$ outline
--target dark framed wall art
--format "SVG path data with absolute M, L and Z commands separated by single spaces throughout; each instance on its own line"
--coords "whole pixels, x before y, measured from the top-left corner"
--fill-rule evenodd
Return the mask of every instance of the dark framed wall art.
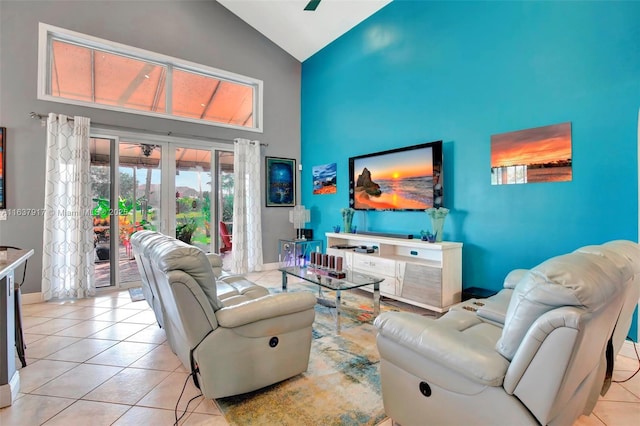
M 6 162 L 5 160 L 6 156 L 6 128 L 0 126 L 0 210 L 6 209 Z
M 266 185 L 266 207 L 294 207 L 296 203 L 296 160 L 292 159 L 272 157 L 266 157 L 265 179 Z

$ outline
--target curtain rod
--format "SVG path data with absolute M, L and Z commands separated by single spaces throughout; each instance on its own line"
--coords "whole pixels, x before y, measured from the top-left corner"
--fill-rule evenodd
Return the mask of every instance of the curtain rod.
M 234 143 L 235 139 L 217 138 L 210 138 L 201 136 L 186 134 L 174 133 L 170 131 L 165 133 L 144 129 L 107 125 L 109 124 L 91 123 L 97 127 L 107 127 L 138 132 L 144 132 L 157 135 L 163 135 L 170 136 L 193 139 L 199 139 L 208 141 Z M 31 119 L 47 120 L 48 116 L 31 111 L 29 115 Z M 260 143 L 260 146 L 269 147 L 269 143 Z M 67 118 L 71 121 L 75 120 L 71 117 Z M 251 141 L 251 143 L 255 143 L 257 141 Z

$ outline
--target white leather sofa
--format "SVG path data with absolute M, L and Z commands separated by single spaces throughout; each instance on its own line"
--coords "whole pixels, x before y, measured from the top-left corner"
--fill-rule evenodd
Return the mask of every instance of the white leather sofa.
M 572 253 L 552 258 L 530 270 L 516 270 L 508 275 L 503 290 L 491 298 L 464 302 L 437 320 L 410 313 L 384 313 L 374 321 L 378 329 L 377 345 L 381 358 L 380 371 L 385 412 L 402 426 L 423 425 L 492 425 L 501 424 L 534 425 L 571 425 L 579 416 L 590 412 L 600 391 L 606 391 L 605 373 L 613 359 L 606 360 L 607 346 L 616 353 L 624 341 L 640 291 L 640 247 L 631 241 L 614 241 L 602 245 L 584 247 Z
M 306 371 L 309 359 L 313 323 L 315 316 L 314 306 L 316 302 L 314 295 L 307 292 L 276 294 L 269 294 L 268 290 L 251 282 L 240 276 L 216 276 L 214 255 L 207 257 L 203 251 L 173 238 L 149 231 L 139 231 L 132 235 L 132 244 L 143 281 L 144 292 L 153 308 L 159 323 L 166 331 L 168 342 L 185 367 L 194 374 L 194 380 L 206 398 L 219 398 L 249 392 L 278 382 Z

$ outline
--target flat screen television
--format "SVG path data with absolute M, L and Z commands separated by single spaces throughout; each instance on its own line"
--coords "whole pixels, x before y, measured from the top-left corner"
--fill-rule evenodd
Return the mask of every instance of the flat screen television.
M 414 211 L 443 206 L 443 167 L 442 140 L 353 157 L 349 158 L 349 174 L 350 178 L 349 199 L 349 206 L 357 210 L 404 211 Z

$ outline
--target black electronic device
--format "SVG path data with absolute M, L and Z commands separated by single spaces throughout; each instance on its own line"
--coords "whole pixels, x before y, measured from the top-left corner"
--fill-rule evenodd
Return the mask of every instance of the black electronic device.
M 354 251 L 360 253 L 374 253 L 375 251 L 375 249 L 370 247 L 362 246 L 354 248 Z
M 388 233 L 376 232 L 362 231 L 358 231 L 358 234 L 365 235 L 380 236 L 393 238 L 406 239 L 412 239 L 414 238 L 413 234 L 404 234 Z
M 349 206 L 357 210 L 400 211 L 418 211 L 430 208 L 443 206 L 443 145 L 441 140 L 427 143 L 367 154 L 349 158 Z

